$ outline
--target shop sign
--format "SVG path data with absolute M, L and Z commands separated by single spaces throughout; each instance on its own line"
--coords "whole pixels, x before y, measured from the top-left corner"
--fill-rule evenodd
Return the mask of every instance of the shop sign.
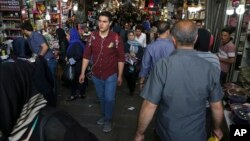
M 0 5 L 1 10 L 7 10 L 5 9 L 9 10 L 13 9 L 14 10 L 20 10 L 20 5 L 19 7 L 20 3 L 19 5 L 19 0 L 0 0 L 0 3 L 1 7 Z

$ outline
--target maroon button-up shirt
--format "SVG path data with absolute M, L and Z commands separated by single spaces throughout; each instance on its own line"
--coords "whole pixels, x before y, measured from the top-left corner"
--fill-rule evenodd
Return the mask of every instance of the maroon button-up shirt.
M 90 60 L 92 56 L 93 62 L 92 70 L 94 76 L 104 80 L 105 79 L 114 74 L 118 72 L 118 62 L 123 62 L 125 61 L 124 48 L 123 43 L 119 35 L 115 33 L 110 31 L 107 36 L 108 37 L 103 38 L 99 35 L 99 31 L 94 31 L 96 32 L 92 32 L 92 33 L 87 41 L 86 47 L 84 51 L 84 55 L 83 57 Z

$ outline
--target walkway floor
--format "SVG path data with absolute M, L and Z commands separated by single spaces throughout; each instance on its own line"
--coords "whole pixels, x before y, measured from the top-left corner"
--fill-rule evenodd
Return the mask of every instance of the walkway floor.
M 62 93 L 58 97 L 58 108 L 68 112 L 82 124 L 85 127 L 95 134 L 100 141 L 132 141 L 135 134 L 136 127 L 137 123 L 137 119 L 140 108 L 143 99 L 139 96 L 139 90 L 136 90 L 135 96 L 130 96 L 127 88 L 124 82 L 122 87 L 118 87 L 116 97 L 116 103 L 113 122 L 113 130 L 109 133 L 104 133 L 102 130 L 102 126 L 96 124 L 96 121 L 101 117 L 99 104 L 96 97 L 94 87 L 91 81 L 87 91 L 87 97 L 84 99 L 78 99 L 74 101 L 69 102 L 65 100 L 71 91 L 66 87 L 60 86 L 58 90 Z M 151 124 L 145 134 L 145 141 L 153 141 L 153 129 Z M 227 138 L 228 133 L 226 128 L 224 128 L 224 137 L 222 141 L 228 141 L 228 136 Z M 226 127 L 225 122 L 223 128 Z M 133 110 L 129 110 L 130 107 Z
M 70 90 L 66 87 L 60 86 L 60 90 L 61 94 L 58 97 L 58 108 L 64 110 L 68 112 L 75 118 L 85 127 L 91 131 L 97 136 L 100 141 L 132 141 L 135 133 L 137 122 L 137 118 L 140 108 L 143 99 L 139 97 L 139 90 L 137 90 L 137 93 L 133 96 L 128 95 L 128 90 L 126 87 L 125 82 L 122 87 L 118 87 L 116 97 L 116 103 L 113 122 L 113 130 L 109 133 L 104 133 L 102 130 L 102 126 L 96 124 L 96 122 L 101 116 L 98 102 L 95 94 L 95 90 L 91 82 L 87 90 L 87 95 L 86 99 L 78 99 L 74 101 L 69 102 L 65 100 L 69 94 Z M 153 128 L 148 128 L 147 133 L 146 131 L 145 141 L 153 141 Z M 131 110 L 128 109 L 131 108 Z

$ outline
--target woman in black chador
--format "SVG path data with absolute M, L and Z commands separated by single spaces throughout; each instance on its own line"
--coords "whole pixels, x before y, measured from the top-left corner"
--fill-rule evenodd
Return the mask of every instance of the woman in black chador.
M 14 60 L 10 59 L 1 63 L 0 64 L 0 114 L 1 112 L 0 121 L 0 141 L 18 141 L 22 140 L 31 141 L 53 141 L 57 140 L 64 141 L 72 141 L 72 139 L 79 141 L 97 141 L 97 138 L 85 128 L 84 128 L 75 120 L 71 116 L 66 113 L 47 106 L 47 101 L 44 99 L 42 94 L 37 91 L 34 85 L 33 79 L 33 69 L 32 64 L 26 61 L 18 59 Z
M 76 99 L 77 98 L 84 98 L 86 97 L 85 93 L 87 84 L 87 79 L 85 79 L 84 83 L 80 84 L 78 80 L 79 77 L 81 73 L 82 61 L 84 49 L 85 45 L 83 43 L 80 39 L 80 36 L 76 28 L 72 28 L 70 31 L 70 37 L 69 46 L 66 52 L 66 54 L 68 62 L 69 63 L 75 68 L 75 78 L 71 83 L 70 81 L 71 89 L 71 94 L 68 98 L 67 101 L 71 101 Z
M 59 28 L 56 30 L 56 34 L 59 41 L 58 44 L 59 42 L 59 49 L 60 53 L 59 58 L 59 63 L 64 65 L 65 64 L 66 52 L 68 45 L 69 45 L 68 40 L 67 40 L 65 31 L 61 28 Z

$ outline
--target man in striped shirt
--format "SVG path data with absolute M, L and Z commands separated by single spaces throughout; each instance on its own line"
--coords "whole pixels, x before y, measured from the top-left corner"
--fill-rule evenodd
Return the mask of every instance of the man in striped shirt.
M 231 39 L 232 28 L 225 28 L 223 30 L 222 28 L 221 37 L 222 45 L 220 46 L 218 54 L 219 59 L 221 68 L 221 77 L 220 75 L 221 80 L 221 84 L 225 83 L 226 82 L 227 74 L 230 70 L 231 64 L 233 64 L 235 62 L 236 58 L 236 47 L 233 43 Z

